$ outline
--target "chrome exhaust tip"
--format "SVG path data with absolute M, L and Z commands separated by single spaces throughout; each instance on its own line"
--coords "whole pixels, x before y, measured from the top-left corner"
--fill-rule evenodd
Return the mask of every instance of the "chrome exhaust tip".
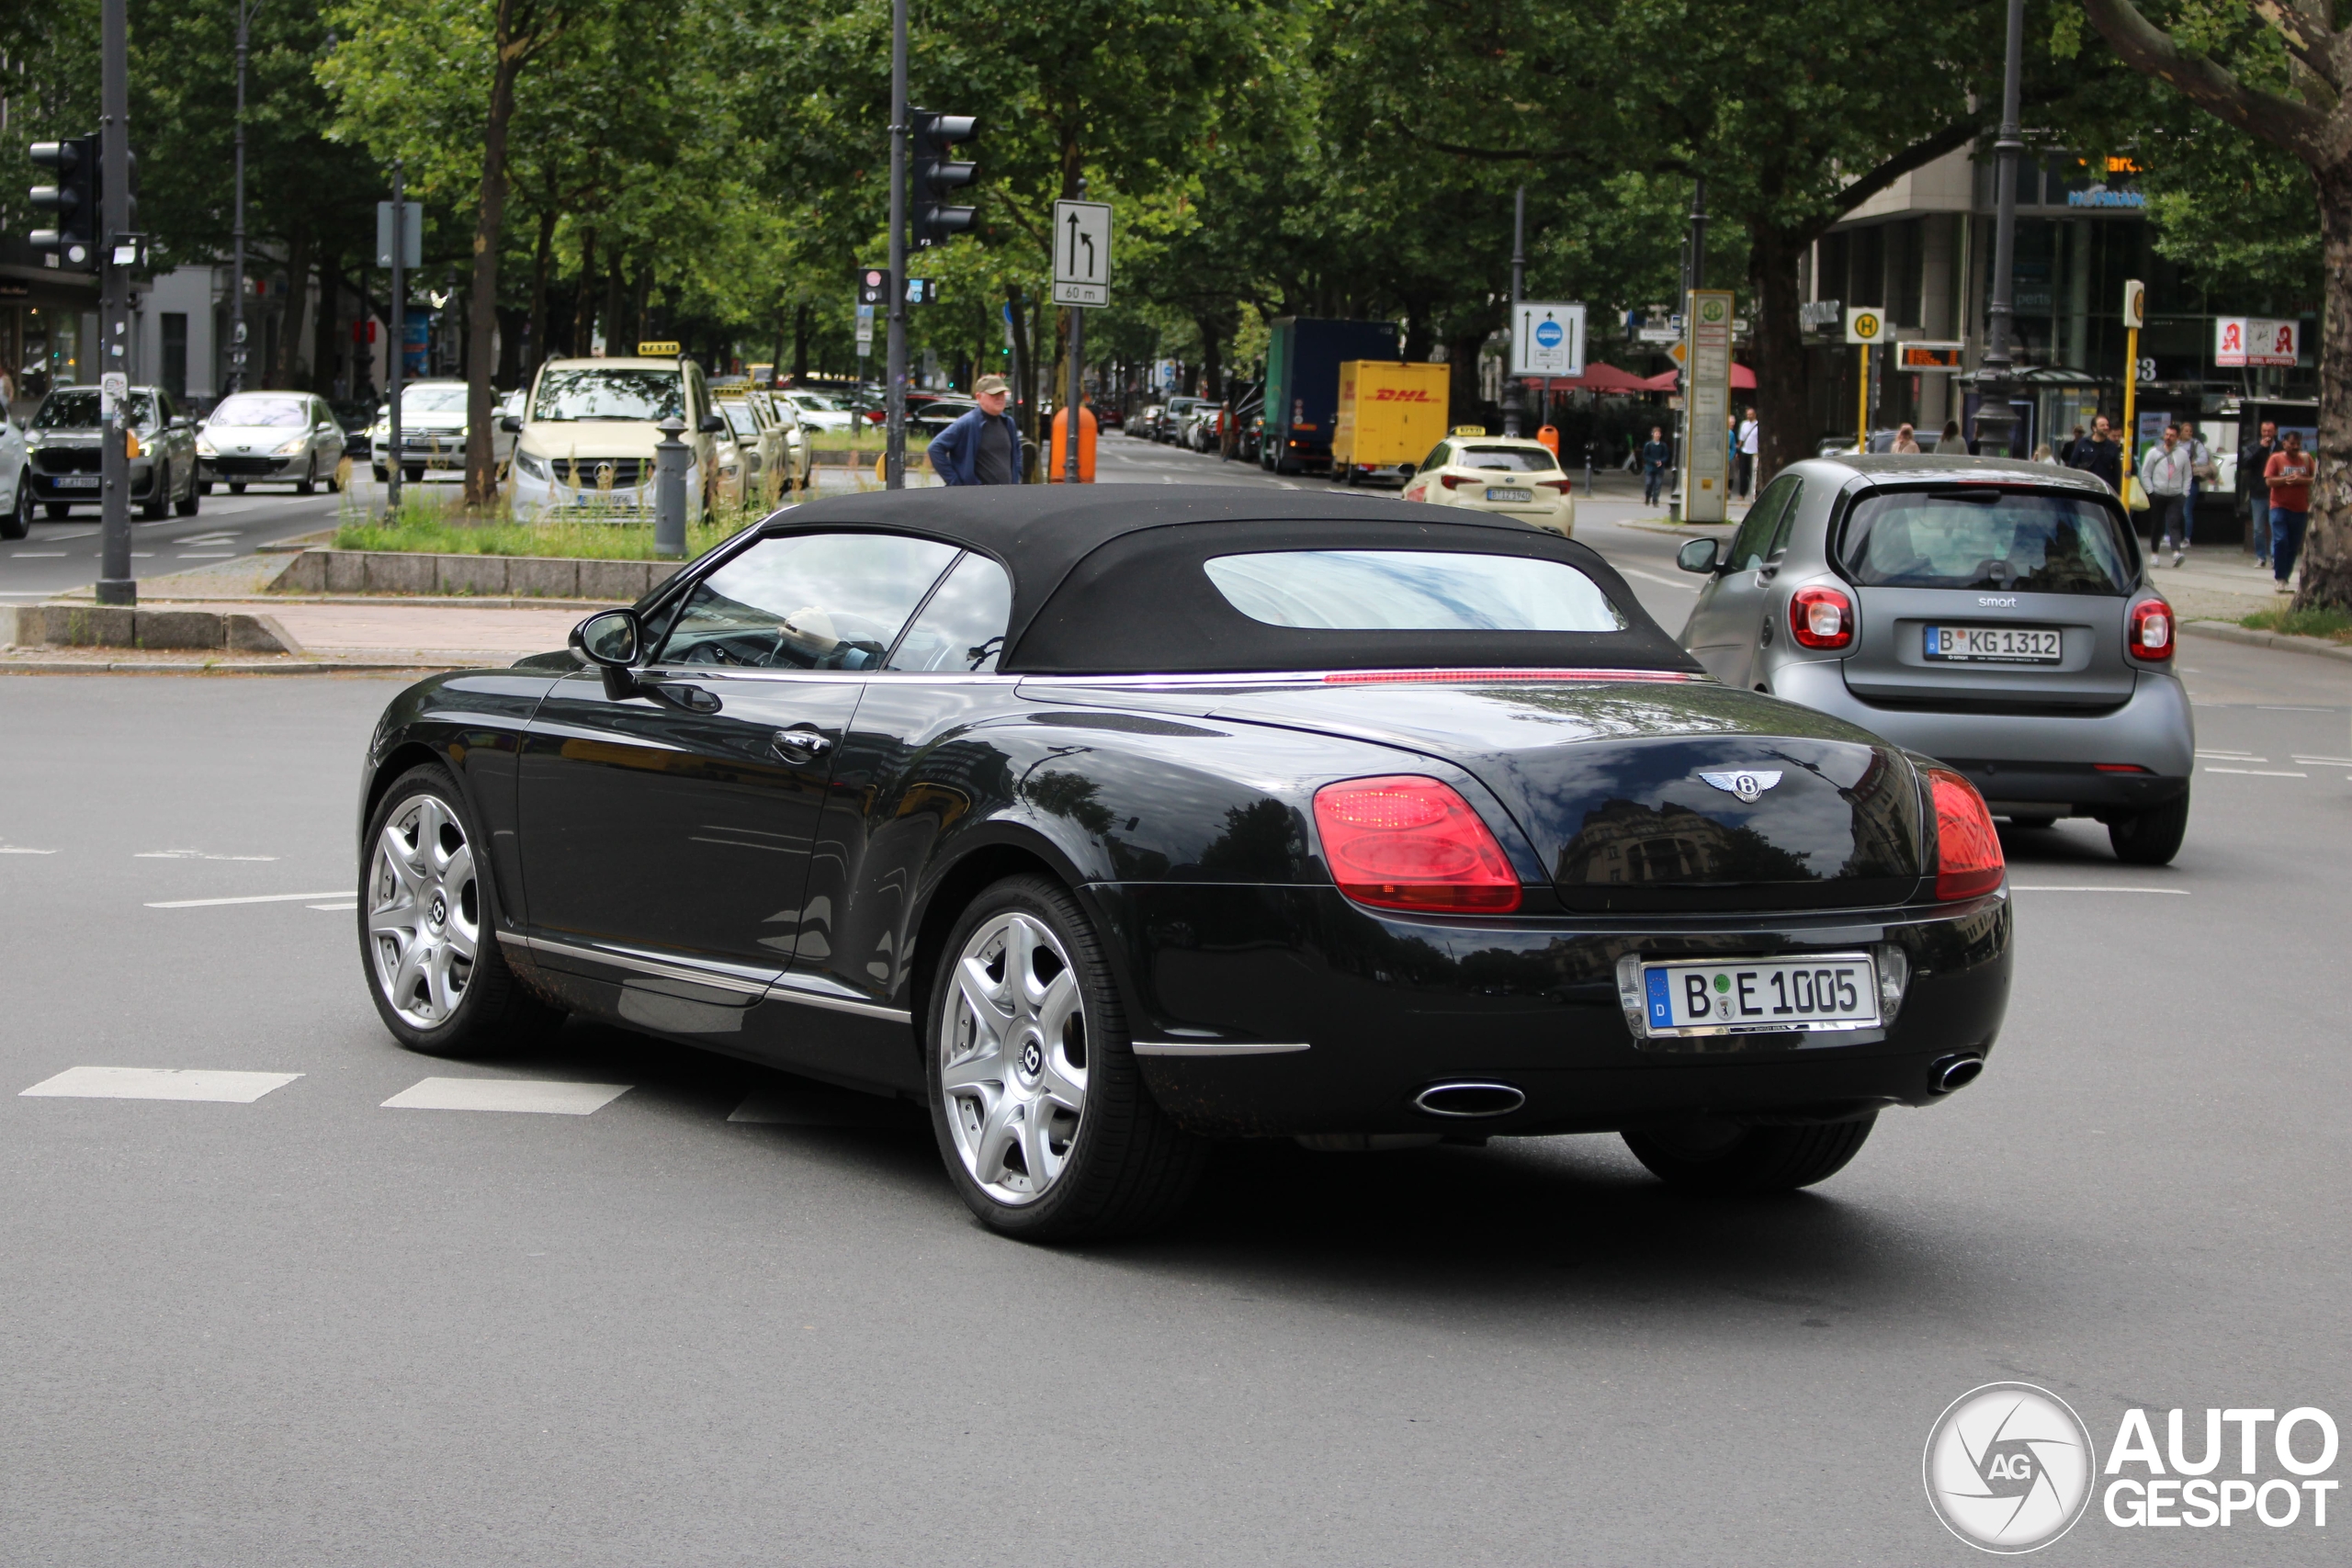
M 1520 1109 L 1527 1101 L 1525 1093 L 1513 1086 L 1495 1082 L 1469 1081 L 1438 1084 L 1419 1092 L 1411 1103 L 1425 1113 L 1452 1118 L 1482 1118 L 1504 1115 Z
M 1946 1094 L 1956 1090 L 1975 1080 L 1983 1073 L 1985 1064 L 1982 1055 L 1963 1055 L 1940 1059 L 1930 1066 L 1930 1088 L 1936 1094 Z

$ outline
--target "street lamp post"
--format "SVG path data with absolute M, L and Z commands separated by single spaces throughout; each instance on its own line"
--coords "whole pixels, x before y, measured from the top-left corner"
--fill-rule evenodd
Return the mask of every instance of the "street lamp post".
M 232 223 L 232 283 L 231 314 L 230 391 L 243 391 L 247 355 L 247 329 L 244 318 L 245 127 L 245 102 L 249 39 L 250 0 L 240 0 L 235 41 L 234 188 Z
M 1978 376 L 1979 407 L 1975 417 L 1978 453 L 2011 455 L 2017 417 L 2010 402 L 2010 387 L 2017 158 L 2023 146 L 2019 124 L 2023 0 L 2008 0 L 2001 124 L 1996 140 L 1996 233 L 1992 287 L 1987 308 L 1986 347 Z
M 886 430 L 884 468 L 886 489 L 904 488 L 907 345 L 906 267 L 907 263 L 906 192 L 909 131 L 908 48 L 908 0 L 892 0 L 891 80 L 888 266 L 889 297 L 886 308 Z
M 1525 190 L 1523 183 L 1516 188 L 1514 212 L 1514 239 L 1510 267 L 1510 331 L 1515 335 L 1519 327 L 1519 308 L 1523 292 Z M 1519 437 L 1522 433 L 1523 391 L 1516 374 L 1507 377 L 1502 408 L 1505 436 Z M 1514 340 L 1506 361 L 1507 371 L 1520 355 L 1520 347 Z

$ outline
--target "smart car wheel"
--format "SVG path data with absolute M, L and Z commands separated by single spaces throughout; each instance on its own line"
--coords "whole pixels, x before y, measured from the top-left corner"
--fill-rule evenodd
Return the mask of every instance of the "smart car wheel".
M 398 779 L 371 817 L 358 907 L 358 931 L 370 994 L 387 1028 L 410 1050 L 459 1056 L 492 1050 L 544 1030 L 562 1016 L 524 991 L 506 964 L 496 940 L 491 877 L 476 858 L 476 845 L 486 841 L 475 831 L 452 776 L 437 766 L 419 766 Z
M 14 502 L 7 515 L 0 520 L 0 538 L 17 540 L 28 536 L 33 519 L 32 478 L 28 469 L 17 478 Z
M 1634 1155 L 1658 1178 L 1673 1186 L 1712 1192 L 1762 1192 L 1792 1190 L 1817 1183 L 1840 1170 L 1862 1146 L 1876 1122 L 1874 1114 L 1851 1121 L 1811 1126 L 1746 1126 L 1711 1117 L 1623 1133 L 1622 1136 Z
M 2118 859 L 2130 864 L 2165 865 L 2176 857 L 2183 841 L 2189 812 L 2189 795 L 2185 792 L 2175 802 L 2111 820 L 2108 825 L 2111 847 Z
M 1126 1040 L 1122 1009 L 1092 926 L 1068 890 L 1044 876 L 1023 875 L 997 883 L 966 908 L 941 951 L 929 998 L 925 1061 L 934 1129 L 952 1182 L 980 1221 L 1001 1233 L 1035 1241 L 1070 1241 L 1139 1231 L 1165 1221 L 1182 1207 L 1199 1174 L 1204 1145 L 1180 1132 L 1149 1098 Z

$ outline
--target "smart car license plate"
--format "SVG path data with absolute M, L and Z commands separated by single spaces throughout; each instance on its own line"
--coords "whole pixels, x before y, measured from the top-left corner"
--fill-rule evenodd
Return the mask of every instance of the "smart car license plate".
M 1486 490 L 1486 499 L 1490 502 L 1531 502 L 1534 498 L 1531 490 L 1515 487 L 1490 487 Z
M 1878 1027 L 1880 1021 L 1879 987 L 1874 962 L 1867 953 L 1841 953 L 1806 957 L 1672 963 L 1643 965 L 1645 1013 L 1649 1036 L 1724 1034 L 1804 1031 L 1849 1031 Z
M 66 475 L 55 477 L 53 483 L 58 489 L 98 489 L 102 479 L 96 475 Z
M 2027 663 L 2057 663 L 2063 660 L 2063 636 L 2058 630 L 2012 627 L 1928 626 L 1925 628 L 1924 656 L 1929 660 Z

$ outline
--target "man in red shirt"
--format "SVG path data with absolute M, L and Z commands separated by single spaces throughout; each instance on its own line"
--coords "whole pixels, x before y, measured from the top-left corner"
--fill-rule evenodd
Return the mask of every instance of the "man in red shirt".
M 2272 541 L 2271 557 L 2277 593 L 2289 593 L 2289 580 L 2302 542 L 2308 516 L 2310 490 L 2316 470 L 2313 457 L 2302 450 L 2301 433 L 2290 431 L 2284 435 L 2282 448 L 2270 456 L 2263 474 L 2269 492 Z

